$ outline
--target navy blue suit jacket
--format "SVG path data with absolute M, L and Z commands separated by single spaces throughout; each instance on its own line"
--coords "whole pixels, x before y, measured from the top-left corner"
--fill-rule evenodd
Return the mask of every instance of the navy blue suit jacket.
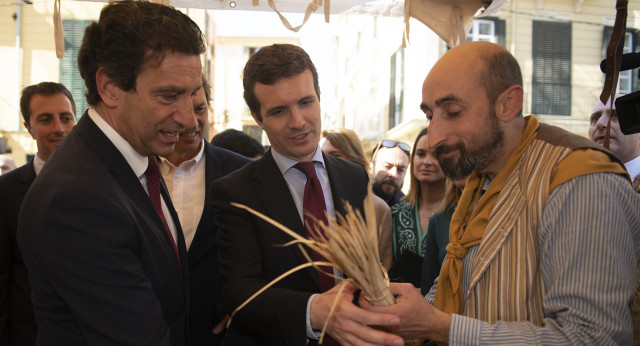
M 221 283 L 218 271 L 216 232 L 211 196 L 208 192 L 205 197 L 204 209 L 190 247 L 188 251 L 189 263 L 191 310 L 190 314 L 191 330 L 191 340 L 193 345 L 221 345 L 224 337 L 224 333 L 216 335 L 212 334 L 213 327 L 224 317 L 221 293 Z M 205 141 L 204 151 L 205 161 L 206 190 L 216 180 L 242 167 L 251 160 L 245 157 L 222 148 L 217 147 Z
M 32 297 L 39 330 L 37 345 L 96 345 L 119 344 L 152 345 L 188 345 L 188 262 L 184 240 L 178 219 L 165 187 L 161 191 L 178 231 L 177 245 L 180 257 L 179 261 L 171 244 L 171 240 L 140 181 L 120 152 L 85 113 L 79 122 L 49 159 L 24 199 L 18 225 L 18 242 L 26 263 L 32 288 Z
M 26 194 L 36 177 L 32 159 L 28 163 L 10 172 L 0 176 L 0 189 L 1 193 L 0 202 L 0 345 L 34 345 L 37 328 L 30 296 L 31 291 L 26 267 L 16 241 L 16 234 L 20 207 Z
M 288 187 L 269 150 L 262 158 L 215 182 L 212 186 L 212 196 L 216 200 L 215 221 L 218 228 L 220 271 L 223 281 L 223 294 L 226 312 L 230 313 L 254 293 L 281 274 L 307 261 L 297 246 L 282 247 L 276 246 L 290 242 L 292 238 L 270 224 L 243 210 L 228 206 L 230 202 L 240 203 L 269 216 L 300 235 L 307 234 Z M 321 291 L 317 269 L 310 268 L 295 272 L 264 292 L 236 314 L 231 323 L 224 345 L 305 345 L 307 341 L 306 332 L 306 307 L 310 296 Z M 367 193 L 368 175 L 361 166 L 324 154 L 325 162 L 336 212 L 344 214 L 343 201 L 349 201 L 354 208 L 362 211 L 363 201 Z

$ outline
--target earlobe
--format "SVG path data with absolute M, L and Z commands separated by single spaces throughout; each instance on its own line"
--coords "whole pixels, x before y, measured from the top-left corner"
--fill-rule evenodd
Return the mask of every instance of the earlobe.
M 96 73 L 96 82 L 97 90 L 103 102 L 107 107 L 112 108 L 116 107 L 118 105 L 118 101 L 119 93 L 120 89 L 117 87 L 116 83 L 112 78 L 108 76 L 104 68 L 100 67 Z
M 523 101 L 523 90 L 521 86 L 517 85 L 513 85 L 505 90 L 499 97 L 496 103 L 496 114 L 498 118 L 504 121 L 508 121 L 520 113 L 522 109 Z

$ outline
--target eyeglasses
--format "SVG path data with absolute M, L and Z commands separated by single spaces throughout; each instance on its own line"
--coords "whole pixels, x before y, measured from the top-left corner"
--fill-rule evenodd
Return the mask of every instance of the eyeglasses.
M 411 148 L 408 144 L 402 142 L 391 140 L 381 140 L 383 141 L 379 142 L 372 154 L 372 159 L 380 148 L 384 147 L 385 148 L 393 148 L 397 147 L 404 151 L 409 157 Z

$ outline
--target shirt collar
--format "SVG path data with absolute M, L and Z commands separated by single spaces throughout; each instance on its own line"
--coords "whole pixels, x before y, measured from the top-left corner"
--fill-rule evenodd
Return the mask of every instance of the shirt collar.
M 107 137 L 123 156 L 133 170 L 137 177 L 141 177 L 147 169 L 148 161 L 148 157 L 140 154 L 110 125 L 101 117 L 93 107 L 89 107 L 88 114 L 91 119 L 96 125 Z
M 640 174 L 640 156 L 639 156 L 625 163 L 625 167 L 633 180 L 635 177 Z
M 283 175 L 296 164 L 301 161 L 294 160 L 283 155 L 278 152 L 272 147 L 271 149 L 272 155 L 276 164 Z M 313 157 L 309 161 L 318 162 L 325 166 L 322 151 L 317 147 Z
M 199 165 L 203 158 L 204 154 L 205 141 L 203 138 L 201 147 L 197 155 L 189 160 L 183 162 L 178 166 L 183 166 L 183 164 L 190 174 L 194 172 Z M 164 157 L 160 157 L 161 168 L 164 166 L 167 171 L 169 170 L 179 168 L 174 166 L 171 162 Z
M 40 158 L 36 152 L 33 163 L 34 169 L 36 176 L 39 174 L 43 167 L 45 163 L 45 161 Z

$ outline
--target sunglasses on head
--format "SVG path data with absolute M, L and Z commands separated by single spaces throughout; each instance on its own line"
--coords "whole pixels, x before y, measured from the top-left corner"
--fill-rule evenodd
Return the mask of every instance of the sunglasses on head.
M 409 157 L 411 148 L 408 144 L 402 142 L 391 140 L 382 140 L 382 141 L 378 143 L 378 144 L 373 152 L 372 157 L 376 154 L 379 149 L 383 147 L 386 148 L 392 148 L 397 147 L 404 151 Z

